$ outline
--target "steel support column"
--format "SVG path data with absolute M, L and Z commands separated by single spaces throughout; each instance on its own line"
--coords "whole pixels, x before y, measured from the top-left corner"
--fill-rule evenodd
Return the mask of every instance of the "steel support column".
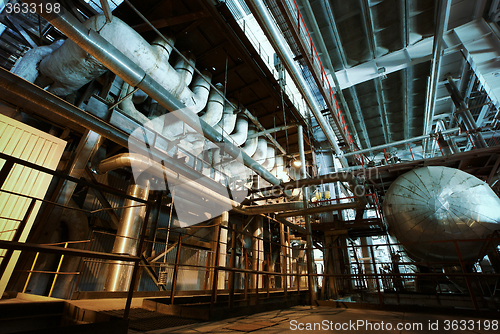
M 310 218 L 309 214 L 305 213 L 304 215 L 306 232 L 307 234 L 306 239 L 307 245 L 306 243 L 307 251 L 306 249 L 307 261 L 308 275 L 309 291 L 310 301 L 312 305 L 316 297 L 317 287 L 315 277 L 312 275 L 315 274 L 314 263 L 313 251 L 312 230 L 310 222 Z M 301 176 L 304 180 L 307 176 L 306 164 L 304 151 L 304 147 L 303 130 L 302 126 L 298 126 L 298 142 L 300 157 L 302 163 L 301 168 Z M 302 191 L 305 211 L 308 208 L 309 194 L 307 186 L 302 188 Z

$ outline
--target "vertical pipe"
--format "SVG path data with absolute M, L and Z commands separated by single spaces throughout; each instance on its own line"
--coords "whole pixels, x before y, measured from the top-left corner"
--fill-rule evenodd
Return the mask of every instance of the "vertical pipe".
M 380 305 L 384 304 L 383 303 L 383 298 L 381 292 L 381 288 L 380 286 L 378 272 L 376 266 L 375 257 L 373 249 L 373 242 L 370 246 L 369 244 L 372 261 L 373 270 L 375 275 L 376 276 L 374 276 L 377 288 L 378 297 Z
M 287 271 L 286 269 L 287 277 L 287 281 L 290 288 L 292 287 L 292 277 L 287 275 L 291 274 L 292 270 L 292 253 L 291 249 L 290 228 L 291 227 L 287 226 L 287 259 L 288 257 L 287 266 Z
M 451 75 L 447 74 L 448 85 L 446 87 L 448 90 L 456 107 L 458 109 L 456 113 L 460 116 L 466 128 L 467 132 L 472 134 L 473 146 L 478 149 L 488 147 L 481 133 L 477 131 L 480 130 L 479 129 L 472 115 L 459 90 L 455 84 Z
M 216 229 L 217 233 L 217 238 L 215 255 L 214 260 L 214 266 L 212 286 L 211 308 L 213 308 L 217 300 L 218 276 L 218 269 L 217 269 L 219 261 L 220 245 L 220 238 L 221 230 L 220 225 L 218 229 Z
M 128 199 L 124 203 L 124 207 L 117 232 L 117 235 L 113 247 L 112 253 L 117 254 L 137 255 L 136 251 L 140 232 L 146 210 L 146 207 L 139 202 Z M 133 267 L 128 263 L 123 263 L 123 261 L 113 261 L 108 268 L 108 274 L 105 284 L 104 291 L 126 291 L 129 287 L 132 276 Z M 149 194 L 149 181 L 145 180 L 144 185 L 136 184 L 131 184 L 127 190 L 127 194 L 136 198 L 146 200 Z
M 235 268 L 236 260 L 236 224 L 231 224 L 231 254 L 229 264 L 229 269 L 233 269 Z M 234 290 L 235 276 L 235 272 L 230 270 L 229 275 L 228 284 L 229 294 L 228 303 L 228 307 L 231 308 L 234 306 Z
M 279 225 L 280 229 L 280 251 L 281 255 L 280 260 L 281 274 L 281 282 L 285 297 L 287 296 L 287 282 L 285 274 L 286 274 L 286 257 L 285 238 L 284 231 L 285 227 L 283 223 Z
M 310 299 L 311 305 L 316 298 L 316 290 L 317 292 L 316 282 L 313 275 L 314 273 L 314 265 L 313 251 L 312 232 L 309 215 L 304 215 L 305 221 L 305 225 L 307 236 L 306 242 L 307 250 L 306 249 L 307 259 L 308 281 Z M 302 163 L 301 166 L 301 178 L 304 179 L 307 177 L 306 165 L 305 156 L 304 146 L 303 129 L 300 124 L 298 127 L 298 142 L 300 159 Z M 302 189 L 304 205 L 304 209 L 308 209 L 308 201 L 309 195 L 307 186 Z
M 128 289 L 128 292 L 125 306 L 123 319 L 128 320 L 134 289 L 138 274 L 139 268 L 140 260 L 136 260 L 133 266 L 132 275 Z M 144 242 L 151 208 L 148 203 L 145 210 L 146 212 L 144 218 L 144 224 L 142 224 L 142 231 L 141 229 L 139 240 L 135 253 L 138 254 L 140 253 L 143 247 Z
M 373 243 L 371 239 L 371 237 L 369 241 L 368 237 L 360 237 L 360 242 L 362 253 L 363 258 L 364 258 L 363 262 L 364 272 L 369 276 L 366 276 L 367 286 L 369 291 L 373 291 L 374 288 L 372 276 L 369 275 L 373 274 L 373 270 L 373 266 L 372 264 L 374 260 L 373 257 L 371 262 L 368 258 L 370 258 L 370 253 L 368 247 L 370 247 Z
M 217 263 L 218 266 L 226 267 L 227 250 L 228 234 L 228 230 L 229 212 L 225 211 L 220 217 L 220 229 L 219 236 L 220 234 L 219 243 L 219 260 Z M 226 272 L 222 270 L 219 272 L 218 285 L 218 289 L 225 289 L 225 278 Z
M 251 246 L 252 244 L 252 270 L 255 271 L 261 270 L 261 264 L 258 255 L 259 249 L 262 249 L 261 243 L 264 242 L 261 240 L 263 233 L 263 217 L 259 215 L 255 217 L 254 221 L 252 222 L 253 232 Z M 251 276 L 251 280 L 250 289 L 254 289 L 258 288 L 257 283 L 258 285 L 258 275 L 254 273 Z

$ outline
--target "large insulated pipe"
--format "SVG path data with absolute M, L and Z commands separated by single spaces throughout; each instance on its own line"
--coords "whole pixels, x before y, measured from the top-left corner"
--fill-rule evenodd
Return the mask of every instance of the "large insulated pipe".
M 133 167 L 134 171 L 139 171 L 159 177 L 162 181 L 165 177 L 172 185 L 180 185 L 185 189 L 191 192 L 208 198 L 222 205 L 235 207 L 239 207 L 239 203 L 232 200 L 226 195 L 221 194 L 196 182 L 164 166 L 160 163 L 147 157 L 138 154 L 130 153 L 123 153 L 103 160 L 98 166 L 98 173 L 106 173 L 110 171 L 127 167 Z
M 112 253 L 117 254 L 135 256 L 137 252 L 137 247 L 139 240 L 140 233 L 142 225 L 145 224 L 144 219 L 146 210 L 146 206 L 140 203 L 130 199 L 126 199 L 124 203 L 124 208 L 120 220 L 115 241 L 113 246 Z M 104 291 L 127 291 L 130 287 L 130 282 L 132 278 L 133 270 L 133 264 L 121 261 L 115 261 L 108 265 L 108 271 L 106 281 L 104 287 Z M 149 180 L 145 179 L 141 184 L 133 184 L 128 187 L 126 194 L 140 199 L 147 200 L 149 193 Z
M 482 135 L 478 130 L 479 130 L 471 113 L 460 92 L 455 84 L 451 75 L 447 74 L 448 85 L 445 86 L 448 90 L 457 109 L 457 113 L 462 120 L 465 126 L 467 131 L 470 132 L 475 148 L 486 148 L 487 145 Z
M 38 66 L 43 59 L 61 46 L 64 42 L 64 40 L 58 40 L 50 45 L 37 47 L 30 50 L 17 62 L 11 70 L 11 72 L 16 74 L 26 80 L 30 82 L 34 82 L 37 78 L 39 74 Z
M 309 88 L 309 84 L 304 79 L 291 54 L 286 51 L 289 47 L 285 41 L 281 32 L 277 29 L 276 25 L 266 7 L 263 0 L 255 0 L 251 1 L 247 1 L 251 10 L 273 46 L 275 51 L 279 54 L 281 60 L 289 72 L 301 93 L 305 98 L 307 103 L 330 144 L 331 144 L 344 167 L 348 167 L 347 160 L 343 157 L 343 153 L 340 149 L 337 143 L 337 138 L 330 125 L 323 116 L 315 98 Z
M 257 163 L 262 164 L 265 162 L 267 155 L 267 141 L 265 137 L 258 137 L 257 147 L 253 156 L 252 157 Z
M 67 12 L 57 13 L 47 13 L 45 10 L 38 13 L 95 58 L 129 84 L 142 90 L 166 109 L 170 111 L 177 111 L 176 116 L 181 120 L 194 129 L 198 129 L 201 124 L 201 133 L 208 139 L 217 144 L 224 143 L 226 152 L 234 158 L 239 159 L 248 167 L 252 169 L 259 175 L 269 182 L 274 185 L 280 185 L 280 181 L 268 171 L 253 160 L 243 151 L 236 146 L 201 119 L 193 112 L 185 110 L 185 105 L 178 100 L 169 92 L 156 82 L 142 69 L 112 45 L 96 32 L 88 29 L 75 18 Z M 48 2 L 44 0 L 36 0 L 31 3 L 37 4 L 37 8 L 42 8 Z

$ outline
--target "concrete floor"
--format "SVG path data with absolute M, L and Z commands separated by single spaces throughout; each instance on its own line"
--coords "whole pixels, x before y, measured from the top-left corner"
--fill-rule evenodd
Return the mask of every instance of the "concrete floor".
M 360 309 L 345 309 L 326 307 L 297 306 L 289 309 L 274 311 L 216 321 L 193 324 L 179 327 L 143 332 L 129 330 L 128 334 L 146 333 L 150 334 L 173 333 L 243 333 L 247 332 L 277 334 L 302 332 L 307 333 L 326 333 L 330 332 L 347 333 L 398 333 L 402 334 L 419 333 L 493 333 L 500 331 L 499 319 L 486 319 L 449 315 L 397 312 Z M 314 331 L 314 323 L 318 323 Z M 398 329 L 398 324 L 403 328 Z

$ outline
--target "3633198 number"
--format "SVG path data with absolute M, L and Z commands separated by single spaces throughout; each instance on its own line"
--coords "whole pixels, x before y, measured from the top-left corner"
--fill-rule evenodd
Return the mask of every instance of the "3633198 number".
M 473 319 L 467 320 L 445 320 L 443 329 L 446 331 L 469 330 L 491 330 L 495 331 L 499 329 L 499 320 L 471 320 Z
M 5 6 L 5 12 L 8 14 L 18 14 L 22 13 L 22 14 L 44 13 L 60 13 L 61 9 L 61 3 L 34 3 L 24 2 L 22 3 L 7 3 Z

